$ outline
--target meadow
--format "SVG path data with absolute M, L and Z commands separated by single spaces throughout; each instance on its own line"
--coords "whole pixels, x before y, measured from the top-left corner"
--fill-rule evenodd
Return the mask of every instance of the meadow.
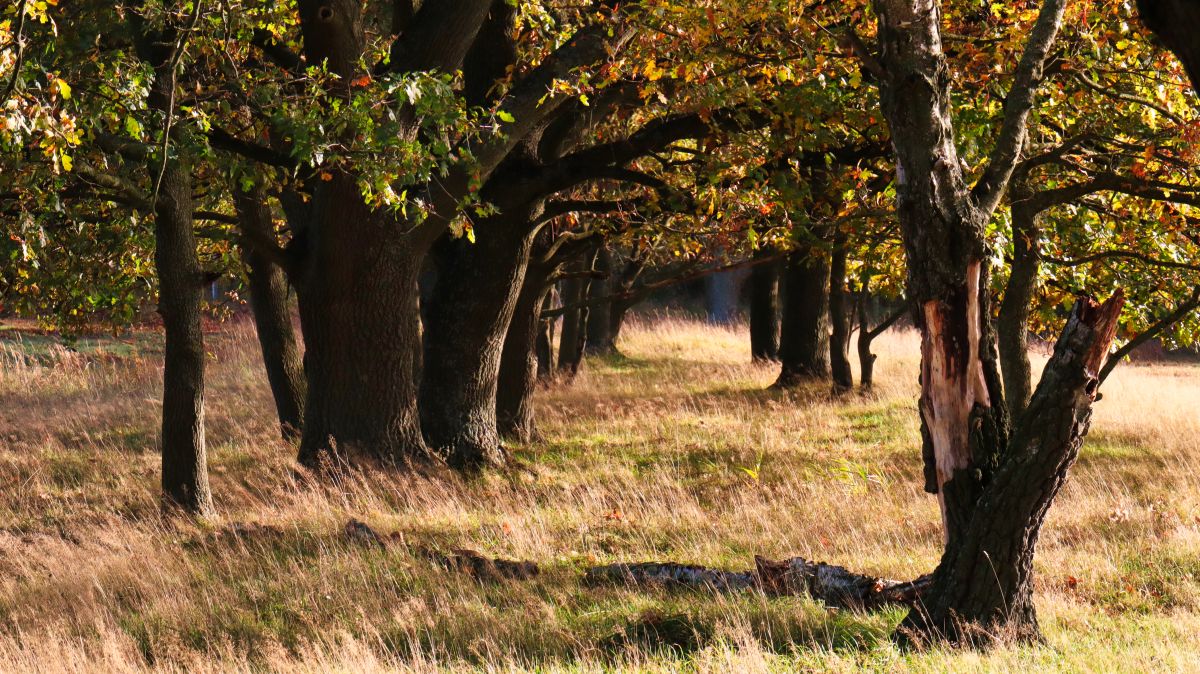
M 824 386 L 795 391 L 768 390 L 777 368 L 751 363 L 744 326 L 715 327 L 683 318 L 639 318 L 623 333 L 620 356 L 589 360 L 577 379 L 539 391 L 540 441 L 513 449 L 513 467 L 472 479 L 432 467 L 404 473 L 364 467 L 333 482 L 316 480 L 294 464 L 294 449 L 279 439 L 251 324 L 233 322 L 209 337 L 208 438 L 217 516 L 197 521 L 162 519 L 158 499 L 159 353 L 154 335 L 89 341 L 74 351 L 8 331 L 0 341 L 0 664 L 3 672 L 432 671 L 656 672 L 861 671 L 1200 671 L 1200 368 L 1188 365 L 1122 365 L 1105 385 L 1082 456 L 1043 533 L 1037 555 L 1037 603 L 1047 642 L 985 650 L 900 651 L 888 639 L 903 611 L 833 611 L 807 599 L 585 585 L 584 569 L 616 561 L 669 560 L 735 569 L 750 568 L 755 554 L 776 559 L 799 555 L 893 578 L 910 578 L 934 568 L 942 546 L 936 501 L 920 489 L 916 334 L 900 330 L 880 337 L 875 390 L 833 397 Z M 528 580 L 481 581 L 430 562 L 421 551 L 459 549 L 538 563 L 540 574 Z M 390 537 L 388 547 L 365 545 L 344 533 L 351 517 Z

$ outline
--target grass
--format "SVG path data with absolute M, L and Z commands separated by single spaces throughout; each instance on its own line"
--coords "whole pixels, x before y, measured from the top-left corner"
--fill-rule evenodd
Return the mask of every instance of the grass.
M 876 391 L 833 399 L 823 387 L 790 392 L 764 390 L 776 372 L 750 363 L 744 333 L 677 319 L 630 325 L 619 358 L 590 362 L 574 383 L 545 389 L 539 399 L 542 441 L 514 449 L 516 468 L 468 481 L 449 474 L 404 475 L 367 472 L 336 484 L 315 483 L 293 466 L 293 450 L 278 440 L 250 326 L 237 323 L 212 338 L 208 418 L 211 472 L 220 515 L 202 522 L 163 522 L 157 510 L 158 357 L 153 339 L 143 336 L 115 347 L 68 350 L 6 337 L 0 344 L 0 669 L 6 672 L 183 671 L 638 671 L 1195 671 L 1200 665 L 1200 416 L 1200 371 L 1188 366 L 1121 367 L 1107 384 L 1082 459 L 1052 513 L 1039 545 L 1037 602 L 1048 643 L 986 652 L 899 652 L 887 638 L 902 613 L 833 612 L 807 600 L 586 587 L 581 570 L 596 563 L 664 559 L 745 569 L 756 553 L 776 559 L 798 554 L 902 579 L 931 569 L 941 546 L 935 501 L 920 491 L 914 336 L 893 332 L 880 339 Z M 468 547 L 494 556 L 537 561 L 543 572 L 534 580 L 483 583 L 443 570 L 409 549 Z M 355 544 L 341 533 L 351 516 L 404 541 L 382 551 Z

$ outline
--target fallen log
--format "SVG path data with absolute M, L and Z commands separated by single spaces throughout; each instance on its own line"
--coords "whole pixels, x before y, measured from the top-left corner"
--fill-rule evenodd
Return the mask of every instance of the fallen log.
M 744 572 L 716 570 L 701 566 L 670 563 L 644 562 L 643 563 L 619 563 L 587 569 L 584 581 L 590 584 L 615 583 L 668 587 L 683 587 L 724 591 L 752 589 L 758 585 L 753 571 Z
M 910 581 L 899 581 L 851 572 L 843 567 L 796 557 L 780 561 L 775 561 L 755 556 L 755 569 L 743 571 L 714 569 L 708 567 L 667 562 L 618 563 L 586 569 L 584 580 L 588 585 L 611 584 L 704 590 L 721 592 L 758 591 L 770 596 L 807 596 L 830 607 L 871 610 L 887 605 L 916 605 L 930 584 L 931 576 L 925 575 Z M 538 575 L 540 570 L 535 562 L 492 558 L 470 549 L 454 549 L 447 553 L 425 548 L 406 546 L 415 555 L 427 559 L 448 570 L 465 573 L 479 580 L 491 581 L 505 579 L 525 580 Z M 388 549 L 394 543 L 405 544 L 399 533 L 383 536 L 361 521 L 352 518 L 345 526 L 346 537 L 357 543 Z
M 756 577 L 762 590 L 771 595 L 806 595 L 831 607 L 873 610 L 890 604 L 913 606 L 932 581 L 928 573 L 911 581 L 899 581 L 851 572 L 844 567 L 820 562 L 812 562 L 799 557 L 781 561 L 772 561 L 756 556 Z
M 797 557 L 781 561 L 757 557 L 755 570 L 741 571 L 718 570 L 696 565 L 651 562 L 607 565 L 588 569 L 584 580 L 593 584 L 605 582 L 647 586 L 691 588 L 722 591 L 757 590 L 772 596 L 808 596 L 831 607 L 870 610 L 890 604 L 913 606 L 930 583 L 930 575 L 925 575 L 911 581 L 900 581 L 854 573 L 843 567 Z

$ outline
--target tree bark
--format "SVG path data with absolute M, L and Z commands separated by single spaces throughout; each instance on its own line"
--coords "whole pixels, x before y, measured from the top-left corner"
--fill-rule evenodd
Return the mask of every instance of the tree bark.
M 1032 395 L 1032 379 L 1028 340 L 1030 310 L 1036 288 L 1040 266 L 1038 240 L 1041 234 L 1036 207 L 1030 205 L 1028 191 L 1022 189 L 1013 191 L 1011 214 L 1012 222 L 1013 260 L 997 319 L 998 346 L 1004 382 L 1004 392 L 1013 420 L 1018 419 L 1023 413 Z
M 851 390 L 854 385 L 852 368 L 849 358 L 849 347 L 851 328 L 853 319 L 846 284 L 847 253 L 844 236 L 840 236 L 836 239 L 831 259 L 830 272 L 829 311 L 832 324 L 832 330 L 830 338 L 830 360 L 834 391 L 843 392 Z
M 1031 640 L 1040 638 L 1033 600 L 1033 560 L 1040 529 L 1050 505 L 1065 482 L 1069 468 L 1074 464 L 1090 423 L 1091 407 L 1099 387 L 1099 375 L 1115 335 L 1123 299 L 1119 294 L 1101 306 L 1083 298 L 1075 306 L 1027 410 L 1015 430 L 1000 466 L 994 471 L 956 545 L 948 546 L 921 603 L 913 608 L 898 629 L 902 638 L 925 642 L 933 635 L 943 635 L 957 642 L 984 643 L 1001 638 Z
M 779 310 L 779 292 L 780 266 L 778 262 L 769 262 L 752 267 L 749 280 L 750 292 L 750 335 L 752 359 L 757 362 L 777 361 L 779 354 L 780 323 Z M 755 252 L 755 258 L 775 255 L 774 251 L 764 249 Z
M 533 400 L 538 378 L 537 344 L 543 303 L 549 290 L 548 278 L 554 272 L 551 265 L 536 263 L 529 265 L 503 346 L 496 399 L 497 414 L 501 436 L 525 444 L 538 438 Z
M 557 370 L 571 378 L 577 373 L 581 364 L 586 340 L 586 328 L 590 307 L 578 305 L 587 298 L 590 283 L 590 279 L 577 275 L 585 271 L 588 267 L 583 258 L 566 265 L 567 272 L 574 274 L 560 282 L 560 294 L 563 307 L 576 307 L 563 312 L 560 336 Z
M 789 255 L 784 273 L 784 297 L 779 355 L 781 363 L 781 372 L 775 383 L 774 387 L 790 387 L 806 381 L 826 379 L 830 376 L 829 343 L 830 330 L 828 305 L 829 293 L 830 263 L 828 253 L 815 247 Z
M 158 310 L 164 325 L 164 354 L 161 438 L 161 496 L 164 511 L 179 510 L 193 515 L 210 515 L 214 510 L 207 468 L 204 419 L 205 354 L 201 312 L 203 277 L 194 228 L 191 166 L 187 154 L 169 145 L 178 132 L 172 125 L 175 111 L 175 66 L 170 51 L 162 45 L 177 41 L 177 30 L 168 24 L 160 31 L 150 31 L 139 15 L 131 18 L 139 58 L 153 68 L 154 76 L 147 98 L 148 107 L 162 114 L 167 121 L 163 133 L 167 141 L 165 157 L 152 152 L 147 162 L 147 171 L 154 181 L 153 203 L 155 243 L 154 260 L 158 283 Z
M 307 259 L 297 287 L 301 324 L 306 343 L 305 368 L 309 380 L 299 461 L 310 467 L 344 459 L 349 451 L 357 451 L 392 464 L 427 456 L 417 405 L 420 332 L 417 278 L 428 244 L 419 237 L 402 235 L 397 222 L 386 213 L 375 211 L 363 202 L 355 177 L 339 171 L 316 186 L 301 240 Z
M 612 309 L 611 302 L 606 301 L 593 304 L 587 313 L 586 328 L 586 341 L 584 347 L 584 355 L 606 355 L 616 353 L 616 347 L 612 332 Z M 606 245 L 601 245 L 596 251 L 590 269 L 604 276 L 592 279 L 588 286 L 588 299 L 606 297 L 612 294 L 612 256 Z
M 246 234 L 240 247 L 246 267 L 251 306 L 264 365 L 274 401 L 283 439 L 292 442 L 299 442 L 302 426 L 304 401 L 307 386 L 303 366 L 303 360 L 295 333 L 289 303 L 289 283 L 283 269 L 255 245 L 253 241 L 275 241 L 273 220 L 265 192 L 260 187 L 245 193 L 235 186 L 234 199 L 240 227 Z
M 1200 4 L 1193 0 L 1138 0 L 1137 5 L 1140 18 L 1147 28 L 1156 34 L 1166 47 L 1172 51 L 1182 62 L 1195 90 L 1200 93 L 1200 45 L 1195 38 L 1200 32 Z
M 161 435 L 163 507 L 200 515 L 211 514 L 213 506 L 207 471 L 204 420 L 205 353 L 201 321 L 202 275 L 193 226 L 192 187 L 190 169 L 181 159 L 171 158 L 163 166 L 153 159 L 150 166 L 152 176 L 161 173 L 155 205 L 155 264 L 159 282 L 159 310 L 165 331 L 164 385 Z
M 505 460 L 497 424 L 497 383 L 504 344 L 523 284 L 537 228 L 531 225 L 529 208 L 516 207 L 480 221 L 475 230 L 476 242 L 451 238 L 439 243 L 440 267 L 426 326 L 426 347 L 421 389 L 422 426 L 429 446 L 445 454 L 453 466 L 472 468 L 502 465 Z
M 539 311 L 539 322 L 537 330 L 536 346 L 537 364 L 537 380 L 542 381 L 550 380 L 555 369 L 555 355 L 553 349 L 556 319 L 551 318 L 545 319 L 540 319 L 540 311 L 553 309 L 557 299 L 557 289 L 551 284 L 545 293 L 543 302 Z
M 921 332 L 921 414 L 927 489 L 938 494 L 946 538 L 945 552 L 933 581 L 928 609 L 912 612 L 898 635 L 906 639 L 944 638 L 965 642 L 974 629 L 1031 639 L 1038 630 L 1027 586 L 1019 582 L 992 582 L 988 575 L 963 575 L 961 568 L 984 569 L 994 566 L 1000 578 L 1022 579 L 1021 560 L 1031 559 L 1041 516 L 1056 491 L 1062 475 L 1043 479 L 1041 463 L 1028 464 L 1022 456 L 1061 454 L 1083 431 L 1064 431 L 1062 421 L 1075 422 L 1088 408 L 1073 391 L 1088 381 L 1079 359 L 1066 358 L 1060 379 L 1070 379 L 1070 387 L 1043 382 L 1049 400 L 1043 406 L 1073 413 L 1044 419 L 1041 428 L 1028 423 L 1039 415 L 1027 411 L 1010 447 L 1008 417 L 1001 386 L 989 305 L 987 255 L 984 227 L 1002 199 L 1023 150 L 1036 90 L 1062 21 L 1066 0 L 1045 0 L 1016 67 L 990 158 L 973 186 L 969 187 L 955 141 L 950 70 L 942 46 L 940 5 L 906 0 L 873 0 L 881 49 L 877 64 L 882 112 L 888 123 L 897 162 L 896 207 L 908 264 L 907 294 Z M 1037 490 L 1038 507 L 1031 504 L 1029 484 Z M 1019 528 L 1023 535 L 1015 540 L 1008 535 Z

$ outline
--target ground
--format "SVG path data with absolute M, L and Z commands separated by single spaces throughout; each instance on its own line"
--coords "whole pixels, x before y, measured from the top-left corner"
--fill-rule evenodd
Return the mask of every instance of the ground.
M 179 671 L 645 671 L 1196 671 L 1200 665 L 1200 373 L 1195 366 L 1122 366 L 1105 386 L 1082 458 L 1051 516 L 1038 549 L 1037 604 L 1048 640 L 1044 645 L 977 651 L 900 652 L 887 639 L 901 611 L 866 614 L 832 611 L 805 599 L 589 587 L 580 582 L 583 568 L 613 561 L 671 560 L 740 569 L 752 566 L 754 556 L 815 558 L 894 578 L 909 578 L 934 567 L 941 542 L 935 499 L 921 492 L 915 336 L 899 331 L 880 338 L 877 390 L 833 399 L 823 386 L 792 393 L 764 390 L 777 373 L 749 363 L 746 332 L 675 319 L 641 320 L 623 332 L 622 356 L 590 362 L 576 381 L 540 392 L 541 442 L 515 449 L 512 470 L 467 481 L 435 470 L 415 477 L 369 470 L 334 484 L 315 482 L 293 464 L 293 449 L 279 441 L 250 326 L 234 322 L 210 337 L 209 449 L 218 516 L 202 522 L 164 522 L 158 512 L 155 442 L 160 381 L 158 339 L 154 334 L 82 342 L 69 352 L 47 337 L 0 330 L 0 669 L 6 672 Z M 541 565 L 535 580 L 481 582 L 432 564 L 418 550 L 461 548 Z M 351 517 L 396 540 L 385 549 L 351 540 L 343 530 Z

